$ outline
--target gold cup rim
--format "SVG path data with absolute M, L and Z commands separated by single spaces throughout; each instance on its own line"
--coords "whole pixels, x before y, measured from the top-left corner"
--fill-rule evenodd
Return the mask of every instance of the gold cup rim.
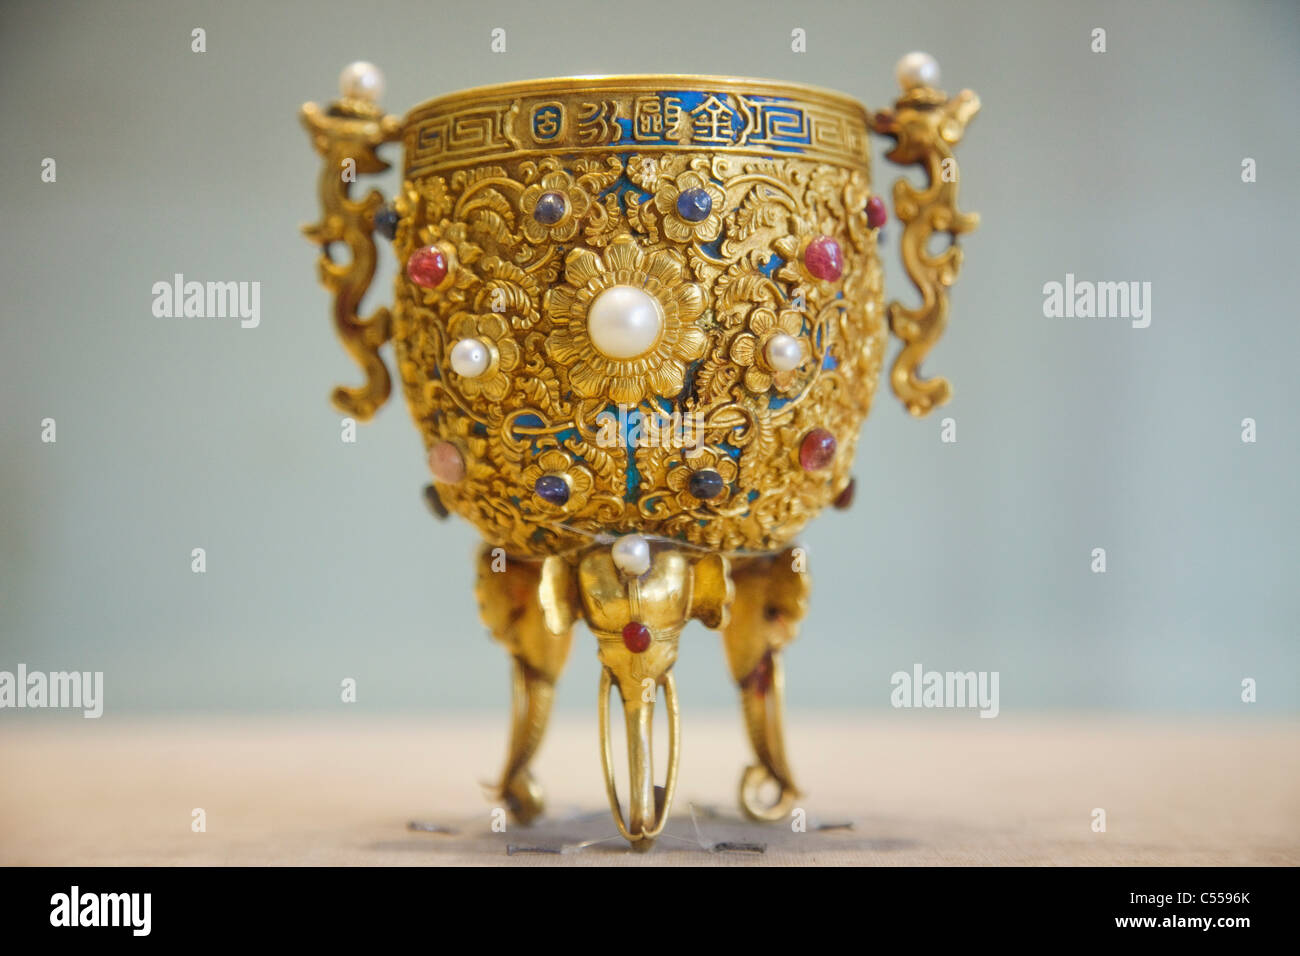
M 666 89 L 731 92 L 791 97 L 814 101 L 867 115 L 869 110 L 859 99 L 841 91 L 801 82 L 729 75 L 681 73 L 660 74 L 590 74 L 548 77 L 481 85 L 434 97 L 411 108 L 404 119 L 407 124 L 413 117 L 474 100 L 510 98 L 548 92 L 578 92 L 594 83 L 601 89 L 625 92 L 661 92 Z

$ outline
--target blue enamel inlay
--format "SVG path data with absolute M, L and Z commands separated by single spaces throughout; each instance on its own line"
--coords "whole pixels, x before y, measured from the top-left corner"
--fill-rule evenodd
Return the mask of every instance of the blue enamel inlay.
M 625 448 L 627 465 L 625 501 L 636 502 L 637 490 L 641 482 L 639 470 L 636 463 L 635 452 L 631 425 L 633 410 L 628 410 L 625 416 L 619 416 L 619 407 L 612 404 L 605 409 L 619 417 L 619 426 L 622 431 L 621 437 Z
M 709 242 L 700 244 L 701 251 L 707 256 L 712 259 L 718 260 L 722 259 L 721 245 L 722 241 L 722 234 L 720 233 L 718 237 Z
M 640 477 L 639 470 L 636 464 L 633 446 L 627 445 L 627 472 L 626 491 L 624 497 L 625 501 L 635 502 L 637 498 L 637 490 L 640 484 Z

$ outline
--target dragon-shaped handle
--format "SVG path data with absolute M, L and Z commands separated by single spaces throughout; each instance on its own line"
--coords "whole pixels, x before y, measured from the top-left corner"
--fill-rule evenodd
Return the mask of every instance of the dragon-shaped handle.
M 304 227 L 305 236 L 321 247 L 319 282 L 334 295 L 334 324 L 343 344 L 365 373 L 366 381 L 358 387 L 339 386 L 331 395 L 336 408 L 360 420 L 369 420 L 390 395 L 392 379 L 378 352 L 391 335 L 391 312 L 385 307 L 376 308 L 369 317 L 362 318 L 357 311 L 374 275 L 376 263 L 375 216 L 384 206 L 384 197 L 374 189 L 358 200 L 350 197 L 350 189 L 357 175 L 384 172 L 390 165 L 378 156 L 377 147 L 400 137 L 400 119 L 384 113 L 375 102 L 383 86 L 379 71 L 370 64 L 355 63 L 345 69 L 340 80 L 341 98 L 324 111 L 313 102 L 303 105 L 300 116 L 323 163 L 319 183 L 321 221 Z M 346 243 L 351 257 L 342 263 L 331 256 L 331 244 Z
M 951 99 L 936 87 L 939 69 L 931 57 L 913 52 L 900 61 L 897 74 L 904 91 L 892 110 L 882 110 L 872 118 L 872 130 L 894 138 L 897 144 L 885 155 L 896 164 L 921 164 L 929 181 L 924 189 L 918 189 L 901 177 L 893 186 L 895 214 L 903 225 L 901 256 L 908 275 L 922 296 L 918 308 L 910 308 L 895 299 L 886 308 L 892 330 L 904 344 L 891 370 L 891 386 L 912 415 L 922 416 L 948 400 L 952 391 L 946 378 L 921 379 L 918 367 L 945 330 L 948 312 L 948 291 L 957 278 L 963 254 L 955 238 L 978 227 L 979 215 L 957 211 L 959 173 L 952 151 L 980 106 L 977 95 L 966 89 Z M 949 232 L 953 242 L 937 255 L 930 252 L 927 245 L 935 232 Z

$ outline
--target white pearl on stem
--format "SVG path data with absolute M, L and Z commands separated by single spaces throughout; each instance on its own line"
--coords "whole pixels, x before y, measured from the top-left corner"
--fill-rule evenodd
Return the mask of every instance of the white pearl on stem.
M 629 534 L 618 538 L 611 547 L 612 560 L 621 572 L 631 577 L 639 577 L 650 569 L 651 559 L 649 543 L 641 535 Z
M 933 56 L 916 50 L 907 54 L 900 59 L 896 67 L 896 76 L 901 88 L 906 91 L 921 87 L 937 88 L 940 81 L 939 65 Z
M 342 97 L 346 99 L 357 99 L 373 103 L 379 100 L 384 90 L 384 77 L 379 68 L 373 64 L 365 61 L 356 61 L 344 68 L 339 77 L 339 87 Z
M 450 353 L 451 365 L 456 374 L 466 378 L 477 378 L 486 372 L 490 364 L 491 356 L 486 345 L 476 338 L 465 338 L 455 343 Z
M 636 358 L 653 349 L 661 334 L 665 323 L 664 311 L 657 298 L 640 288 L 628 285 L 614 285 L 599 293 L 589 307 L 587 319 L 588 334 L 594 347 L 609 359 L 623 360 Z
M 770 338 L 764 350 L 765 357 L 769 365 L 778 372 L 787 372 L 796 368 L 803 362 L 804 350 L 802 342 L 793 336 L 786 333 L 778 333 Z

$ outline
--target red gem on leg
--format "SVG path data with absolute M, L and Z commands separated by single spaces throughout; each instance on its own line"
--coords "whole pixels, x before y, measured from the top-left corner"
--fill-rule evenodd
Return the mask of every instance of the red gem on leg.
M 750 684 L 759 696 L 765 696 L 771 688 L 773 679 L 773 665 L 771 652 L 767 652 L 760 660 L 745 682 Z
M 426 246 L 414 251 L 408 259 L 406 266 L 407 276 L 417 285 L 427 288 L 434 288 L 440 285 L 446 277 L 448 272 L 447 260 L 445 254 L 434 246 Z
M 800 466 L 807 471 L 816 471 L 827 467 L 833 460 L 836 452 L 837 444 L 835 437 L 827 430 L 820 428 L 814 428 L 806 434 L 800 445 L 799 454 Z
M 815 278 L 826 281 L 837 281 L 843 273 L 843 257 L 841 249 L 837 241 L 830 236 L 820 236 L 810 242 L 803 254 L 805 268 Z
M 634 653 L 641 653 L 649 648 L 651 641 L 651 633 L 647 626 L 638 622 L 630 622 L 622 629 L 622 638 L 626 647 Z
M 888 214 L 885 204 L 882 198 L 878 196 L 872 196 L 868 201 L 866 207 L 866 211 L 869 227 L 874 229 L 879 228 L 887 222 Z

